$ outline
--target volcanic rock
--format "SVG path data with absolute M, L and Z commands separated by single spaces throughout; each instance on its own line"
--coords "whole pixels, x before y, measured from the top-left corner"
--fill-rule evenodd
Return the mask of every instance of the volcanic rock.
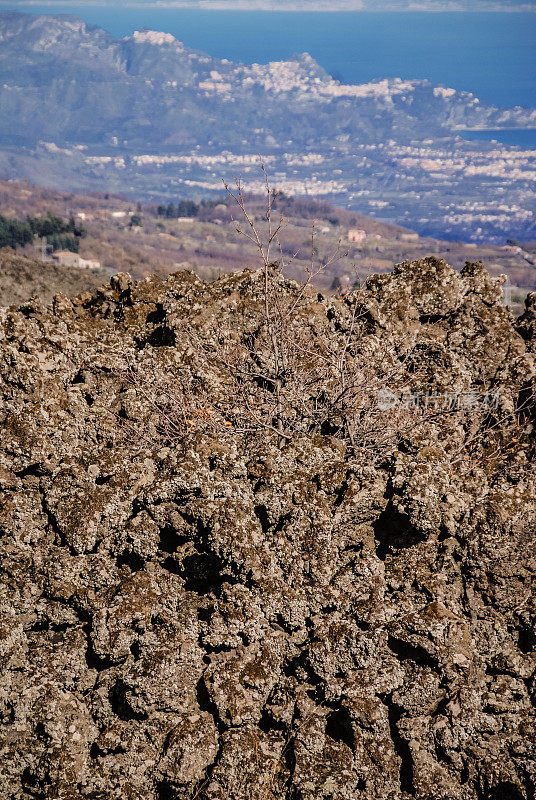
M 106 799 L 293 800 L 532 800 L 536 783 L 536 516 L 532 393 L 535 373 L 533 299 L 517 324 L 503 304 L 499 284 L 477 263 L 457 273 L 440 260 L 399 264 L 391 274 L 372 277 L 359 295 L 328 299 L 307 288 L 299 314 L 315 342 L 352 338 L 352 311 L 359 306 L 362 321 L 355 353 L 405 353 L 405 370 L 433 394 L 468 392 L 498 396 L 493 430 L 502 432 L 492 449 L 472 429 L 470 415 L 432 413 L 385 445 L 361 447 L 338 428 L 308 433 L 300 426 L 244 433 L 236 417 L 225 420 L 229 375 L 213 354 L 223 325 L 240 337 L 252 337 L 263 323 L 262 273 L 232 273 L 209 285 L 187 272 L 133 284 L 127 275 L 114 276 L 109 287 L 71 299 L 58 294 L 48 306 L 37 300 L 0 310 L 0 605 L 0 795 L 6 799 L 102 800 Z M 160 401 L 187 373 L 213 402 L 210 419 L 173 435 L 159 422 Z M 278 278 L 280 290 L 294 297 L 297 285 Z

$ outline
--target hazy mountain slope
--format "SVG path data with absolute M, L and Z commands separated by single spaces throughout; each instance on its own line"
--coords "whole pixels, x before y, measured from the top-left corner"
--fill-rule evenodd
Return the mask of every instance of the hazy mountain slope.
M 398 139 L 416 135 L 425 122 L 428 135 L 438 135 L 458 126 L 516 124 L 530 124 L 536 116 L 520 111 L 503 112 L 476 102 L 469 93 L 440 93 L 427 81 L 381 82 L 359 89 L 337 85 L 309 56 L 300 56 L 290 61 L 261 66 L 241 66 L 210 57 L 187 48 L 170 35 L 145 32 L 120 40 L 74 17 L 36 17 L 9 13 L 0 15 L 0 62 L 5 81 L 0 93 L 0 135 L 6 143 L 22 140 L 30 144 L 42 139 L 63 143 L 109 143 L 113 137 L 135 144 L 158 145 L 189 142 L 229 145 L 230 141 L 247 138 L 249 143 L 264 144 L 265 135 L 291 137 L 296 144 L 323 137 L 336 113 L 338 132 L 371 141 L 395 132 Z M 262 137 L 251 133 L 263 126 Z
M 427 81 L 392 78 L 355 86 L 335 82 L 307 53 L 285 61 L 242 66 L 189 49 L 169 34 L 143 30 L 121 40 L 74 17 L 35 16 L 4 12 L 0 20 L 0 173 L 64 189 L 104 189 L 157 200 L 178 194 L 201 195 L 221 189 L 221 179 L 251 169 L 261 151 L 281 188 L 292 194 L 321 195 L 366 214 L 379 210 L 385 219 L 437 237 L 505 240 L 508 236 L 536 238 L 535 152 L 460 140 L 455 132 L 467 128 L 536 127 L 535 109 L 500 109 L 480 102 L 471 94 L 433 85 Z

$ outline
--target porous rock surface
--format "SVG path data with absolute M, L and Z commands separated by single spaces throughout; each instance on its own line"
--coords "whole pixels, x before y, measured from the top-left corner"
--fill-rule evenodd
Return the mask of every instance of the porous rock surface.
M 405 444 L 379 463 L 350 451 L 345 442 L 331 436 L 301 437 L 280 447 L 262 438 L 247 450 L 226 430 L 219 437 L 199 430 L 175 446 L 150 450 L 116 438 L 114 413 L 144 414 L 140 388 L 120 389 L 116 369 L 122 358 L 141 363 L 157 378 L 175 365 L 196 361 L 181 340 L 184 322 L 209 336 L 214 320 L 228 319 L 241 331 L 257 323 L 259 276 L 246 271 L 206 285 L 188 273 L 133 284 L 125 275 L 114 276 L 109 288 L 73 299 L 58 295 L 48 308 L 36 301 L 0 311 L 0 764 L 0 795 L 3 799 L 256 800 L 444 800 L 531 800 L 536 782 L 536 545 L 534 480 L 529 469 L 493 474 L 463 459 L 454 470 L 440 437 Z M 460 273 L 430 258 L 369 280 L 364 295 L 370 338 L 425 343 L 436 389 L 500 389 L 503 406 L 513 405 L 534 379 L 534 296 L 517 326 L 501 302 L 500 286 L 476 263 Z M 344 327 L 344 304 L 309 293 L 310 324 L 327 333 Z

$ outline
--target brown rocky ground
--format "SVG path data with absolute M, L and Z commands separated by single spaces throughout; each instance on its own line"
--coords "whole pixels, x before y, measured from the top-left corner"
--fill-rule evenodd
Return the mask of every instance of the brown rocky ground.
M 79 270 L 58 265 L 53 263 L 37 261 L 24 256 L 16 255 L 10 248 L 0 249 L 0 306 L 18 305 L 26 301 L 31 297 L 36 296 L 45 302 L 50 302 L 55 294 L 62 292 L 73 295 L 86 291 L 94 290 L 106 280 L 106 272 L 102 270 Z
M 536 341 L 534 295 L 517 324 L 502 304 L 499 284 L 477 263 L 460 273 L 430 258 L 370 279 L 360 297 L 327 298 L 306 291 L 298 317 L 318 351 L 344 339 L 359 368 L 377 352 L 402 359 L 413 390 L 499 392 L 499 410 L 480 418 L 476 434 L 471 414 L 428 415 L 379 448 L 363 447 L 330 419 L 308 436 L 294 410 L 286 406 L 285 435 L 244 429 L 227 396 L 230 374 L 212 356 L 224 324 L 240 338 L 261 342 L 254 355 L 264 370 L 269 359 L 262 347 L 263 306 L 262 275 L 245 271 L 206 285 L 190 273 L 133 283 L 122 275 L 94 294 L 0 310 L 0 602 L 3 610 L 0 628 L 0 796 L 5 799 L 256 800 L 530 800 L 536 785 L 536 529 L 532 390 Z M 214 424 L 189 423 L 175 436 L 162 423 L 159 396 L 188 377 L 210 408 Z M 295 297 L 297 286 L 276 277 L 279 290 Z M 372 410 L 381 427 L 390 425 L 389 411 Z M 356 302 L 364 324 L 351 328 Z M 522 406 L 516 428 L 508 414 Z M 125 364 L 140 377 L 128 381 Z

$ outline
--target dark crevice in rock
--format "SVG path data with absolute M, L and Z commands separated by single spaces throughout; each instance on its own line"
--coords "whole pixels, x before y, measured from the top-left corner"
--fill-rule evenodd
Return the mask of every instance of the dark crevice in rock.
M 315 688 L 314 695 L 314 699 L 317 699 L 319 689 L 323 690 L 323 680 L 314 671 L 309 663 L 307 650 L 304 650 L 296 657 L 283 665 L 282 671 L 288 677 L 296 677 L 301 683 L 305 682 Z M 322 696 L 321 700 L 325 699 Z
M 272 527 L 266 506 L 262 505 L 258 505 L 254 507 L 254 512 L 261 525 L 262 531 L 266 534 Z M 286 522 L 290 520 L 292 514 L 284 514 L 279 519 L 273 529 L 274 534 L 282 531 Z
M 116 560 L 117 567 L 127 566 L 131 571 L 133 573 L 142 570 L 145 565 L 145 560 L 138 554 L 132 551 L 125 549 L 118 557 Z
M 258 493 L 261 489 L 265 488 L 266 484 L 264 478 L 256 479 L 257 476 L 255 475 L 252 476 L 250 472 L 248 472 L 248 478 L 250 481 L 255 480 L 255 482 L 252 486 L 252 490 L 254 495 Z
M 71 623 L 55 623 L 48 620 L 40 620 L 31 625 L 28 629 L 29 632 L 44 632 L 51 631 L 57 633 L 61 633 L 65 632 L 69 629 L 75 626 Z
M 342 426 L 334 424 L 332 420 L 324 420 L 320 428 L 320 434 L 323 436 L 336 436 L 342 430 Z
M 438 762 L 442 762 L 449 765 L 453 764 L 453 760 L 446 750 L 437 739 L 434 739 L 434 749 L 436 757 Z
M 75 375 L 72 380 L 72 385 L 84 384 L 85 382 L 84 370 L 80 368 Z
M 519 392 L 516 402 L 516 408 L 522 422 L 536 421 L 536 409 L 534 405 L 534 387 L 530 381 L 525 383 L 524 383 Z
M 208 713 L 213 717 L 214 723 L 220 735 L 227 729 L 220 716 L 218 709 L 209 692 L 203 675 L 199 680 L 196 687 L 196 698 L 200 710 Z
M 406 514 L 400 513 L 395 507 L 390 499 L 388 504 L 373 525 L 374 535 L 378 545 L 376 551 L 377 556 L 380 560 L 385 561 L 387 554 L 411 547 L 424 539 L 423 535 L 416 532 L 412 527 L 409 518 Z
M 71 555 L 77 555 L 75 549 L 68 543 L 64 534 L 57 522 L 53 512 L 49 507 L 44 496 L 42 496 L 42 509 L 47 519 L 47 525 L 50 531 L 54 533 L 56 537 L 58 546 L 64 547 L 68 549 Z
M 109 691 L 108 698 L 113 712 L 123 721 L 142 721 L 148 718 L 148 713 L 144 711 L 136 712 L 130 705 L 127 698 L 127 692 L 131 689 L 123 680 L 117 679 Z
M 13 703 L 8 702 L 4 701 L 0 701 L 0 725 L 12 725 L 15 720 L 15 708 Z
M 165 754 L 168 750 L 171 743 L 173 739 L 174 733 L 174 729 L 171 729 L 168 733 L 166 737 L 162 748 L 162 752 Z
M 31 767 L 29 766 L 23 770 L 21 777 L 21 784 L 25 793 L 36 800 L 44 800 L 45 796 L 44 790 L 39 789 L 39 782 L 36 775 L 32 771 Z
M 446 710 L 448 706 L 451 698 L 447 696 L 440 700 L 431 715 L 432 718 L 442 715 Z
M 344 743 L 353 751 L 355 751 L 355 739 L 349 712 L 343 707 L 339 707 L 338 709 L 331 712 L 328 716 L 326 720 L 325 734 L 336 742 Z
M 202 646 L 208 656 L 216 654 L 219 654 L 223 652 L 232 652 L 235 648 L 227 644 L 222 644 L 215 646 L 205 645 Z
M 276 614 L 275 624 L 281 628 L 287 635 L 291 636 L 295 629 L 287 623 L 282 614 Z
M 175 790 L 172 786 L 166 779 L 157 783 L 155 787 L 156 795 L 156 800 L 176 800 L 179 796 Z
M 342 505 L 347 491 L 348 491 L 350 478 L 353 473 L 350 469 L 347 473 L 341 486 L 336 489 L 335 495 L 335 499 L 333 505 L 334 509 L 338 508 Z
M 95 741 L 91 746 L 90 751 L 90 758 L 95 759 L 106 756 L 123 754 L 127 752 L 124 746 L 120 745 L 110 750 L 105 751 L 100 748 Z
M 91 637 L 91 622 L 89 619 L 83 626 L 84 633 L 86 634 L 87 644 L 85 659 L 87 667 L 96 671 L 101 672 L 109 669 L 117 663 L 108 656 L 102 657 L 96 654 L 93 645 Z
M 335 604 L 331 604 L 324 606 L 320 609 L 323 614 L 331 614 L 337 611 L 337 605 Z
M 223 565 L 221 560 L 216 554 L 209 552 L 200 552 L 184 558 L 182 565 L 182 576 L 185 581 L 185 589 L 200 594 L 205 594 L 215 590 L 219 590 L 224 582 L 234 583 L 236 582 L 232 576 L 223 574 Z
M 299 792 L 293 784 L 294 775 L 296 767 L 295 742 L 294 737 L 290 737 L 285 746 L 282 753 L 282 759 L 285 767 L 289 774 L 289 776 L 286 787 L 285 800 L 299 800 Z
M 363 548 L 363 544 L 361 541 L 360 543 L 348 545 L 344 546 L 342 550 L 341 549 L 341 554 L 348 553 L 357 553 L 355 554 L 362 552 Z
M 185 557 L 180 561 L 169 555 L 162 564 L 166 570 L 181 577 L 184 581 L 184 587 L 186 591 L 190 591 L 202 595 L 212 593 L 218 596 L 224 583 L 237 584 L 239 580 L 224 569 L 224 564 L 219 556 L 207 549 L 205 552 L 201 550 Z
M 156 309 L 148 314 L 146 318 L 146 324 L 151 325 L 158 326 L 162 324 L 166 321 L 166 313 L 161 303 L 156 303 Z
M 473 616 L 474 612 L 470 589 L 472 581 L 471 580 L 470 570 L 462 563 L 460 563 L 460 575 L 462 591 L 461 596 L 462 607 L 465 614 L 470 620 Z M 456 562 L 458 553 L 454 552 L 453 557 Z
M 255 515 L 259 521 L 262 529 L 263 533 L 267 533 L 271 526 L 266 506 L 262 505 L 256 505 L 254 508 Z
M 139 642 L 135 640 L 130 647 L 130 651 L 133 656 L 134 656 L 134 660 L 136 661 L 140 660 L 141 656 L 141 647 Z
M 175 346 L 176 340 L 176 336 L 174 331 L 165 325 L 161 325 L 153 330 L 145 339 L 135 339 L 139 349 L 144 349 L 146 345 L 150 345 L 153 347 L 171 347 Z
M 423 595 L 426 601 L 430 603 L 434 601 L 435 597 L 434 592 L 429 589 L 425 584 L 415 579 L 411 585 L 412 587 L 418 594 Z
M 40 722 L 35 725 L 34 732 L 36 737 L 41 740 L 48 741 L 50 740 L 50 736 L 46 731 L 44 726 L 42 722 Z
M 191 591 L 201 595 L 212 593 L 218 596 L 224 583 L 234 584 L 238 583 L 238 578 L 225 566 L 223 561 L 211 548 L 209 541 L 209 531 L 201 521 L 183 514 L 185 521 L 197 530 L 195 536 L 187 537 L 176 532 L 172 525 L 164 525 L 159 532 L 160 539 L 159 546 L 159 551 L 170 554 L 162 563 L 163 568 L 181 577 L 184 581 L 186 591 Z M 180 557 L 176 555 L 178 549 L 188 543 L 192 543 L 196 552 Z
M 532 798 L 536 797 L 536 785 L 532 777 L 528 775 L 525 775 L 524 782 L 525 786 L 526 798 Z
M 511 782 L 507 781 L 503 781 L 495 786 L 481 793 L 480 792 L 479 800 L 528 800 L 530 795 L 525 796 L 517 786 Z
M 197 608 L 197 615 L 199 622 L 210 622 L 211 619 L 214 613 L 214 607 L 210 608 Z
M 187 543 L 191 539 L 177 533 L 175 529 L 172 525 L 168 524 L 160 528 L 159 533 L 159 541 L 158 550 L 171 554 L 175 553 L 178 548 L 179 547 Z
M 213 774 L 221 758 L 223 751 L 223 745 L 222 736 L 220 732 L 218 746 L 218 751 L 214 760 L 205 770 L 203 776 L 197 780 L 193 796 L 198 800 L 208 800 L 205 790 L 208 787 Z M 183 800 L 183 795 L 176 795 L 174 800 Z
M 170 556 L 162 562 L 162 567 L 169 572 L 176 575 L 180 576 L 183 572 L 181 562 L 178 561 L 171 556 Z
M 291 518 L 292 517 L 291 513 L 289 513 L 281 516 L 276 525 L 274 529 L 274 533 L 278 533 L 282 531 L 284 527 L 286 522 L 288 522 Z
M 431 324 L 435 324 L 439 322 L 444 319 L 443 315 L 437 314 L 423 314 L 419 316 L 419 321 L 422 325 Z
M 15 475 L 21 479 L 29 476 L 34 477 L 41 477 L 50 474 L 50 470 L 46 468 L 41 462 L 36 462 L 31 464 L 23 469 L 19 471 L 15 471 Z
M 527 654 L 536 650 L 536 634 L 534 629 L 525 625 L 521 625 L 519 630 L 518 639 L 518 647 L 522 653 Z
M 407 792 L 410 796 L 415 796 L 415 787 L 413 781 L 414 768 L 412 755 L 407 741 L 401 736 L 398 727 L 398 723 L 404 713 L 404 709 L 392 701 L 392 694 L 386 695 L 377 695 L 387 708 L 390 733 L 394 748 L 401 761 L 400 768 L 400 788 L 402 792 Z
M 387 642 L 389 648 L 397 657 L 400 662 L 409 660 L 422 667 L 427 667 L 435 671 L 439 669 L 437 659 L 432 656 L 423 648 L 401 640 L 389 634 Z
M 98 553 L 102 541 L 99 537 L 91 549 L 86 551 L 86 554 L 94 554 Z
M 486 674 L 492 676 L 503 675 L 507 675 L 511 677 L 517 677 L 517 674 L 511 669 L 506 669 L 503 667 L 498 667 L 487 664 L 485 670 Z
M 266 707 L 262 712 L 261 717 L 258 723 L 259 729 L 265 733 L 273 731 L 284 733 L 288 731 L 288 725 L 282 721 L 274 719 L 269 710 Z

